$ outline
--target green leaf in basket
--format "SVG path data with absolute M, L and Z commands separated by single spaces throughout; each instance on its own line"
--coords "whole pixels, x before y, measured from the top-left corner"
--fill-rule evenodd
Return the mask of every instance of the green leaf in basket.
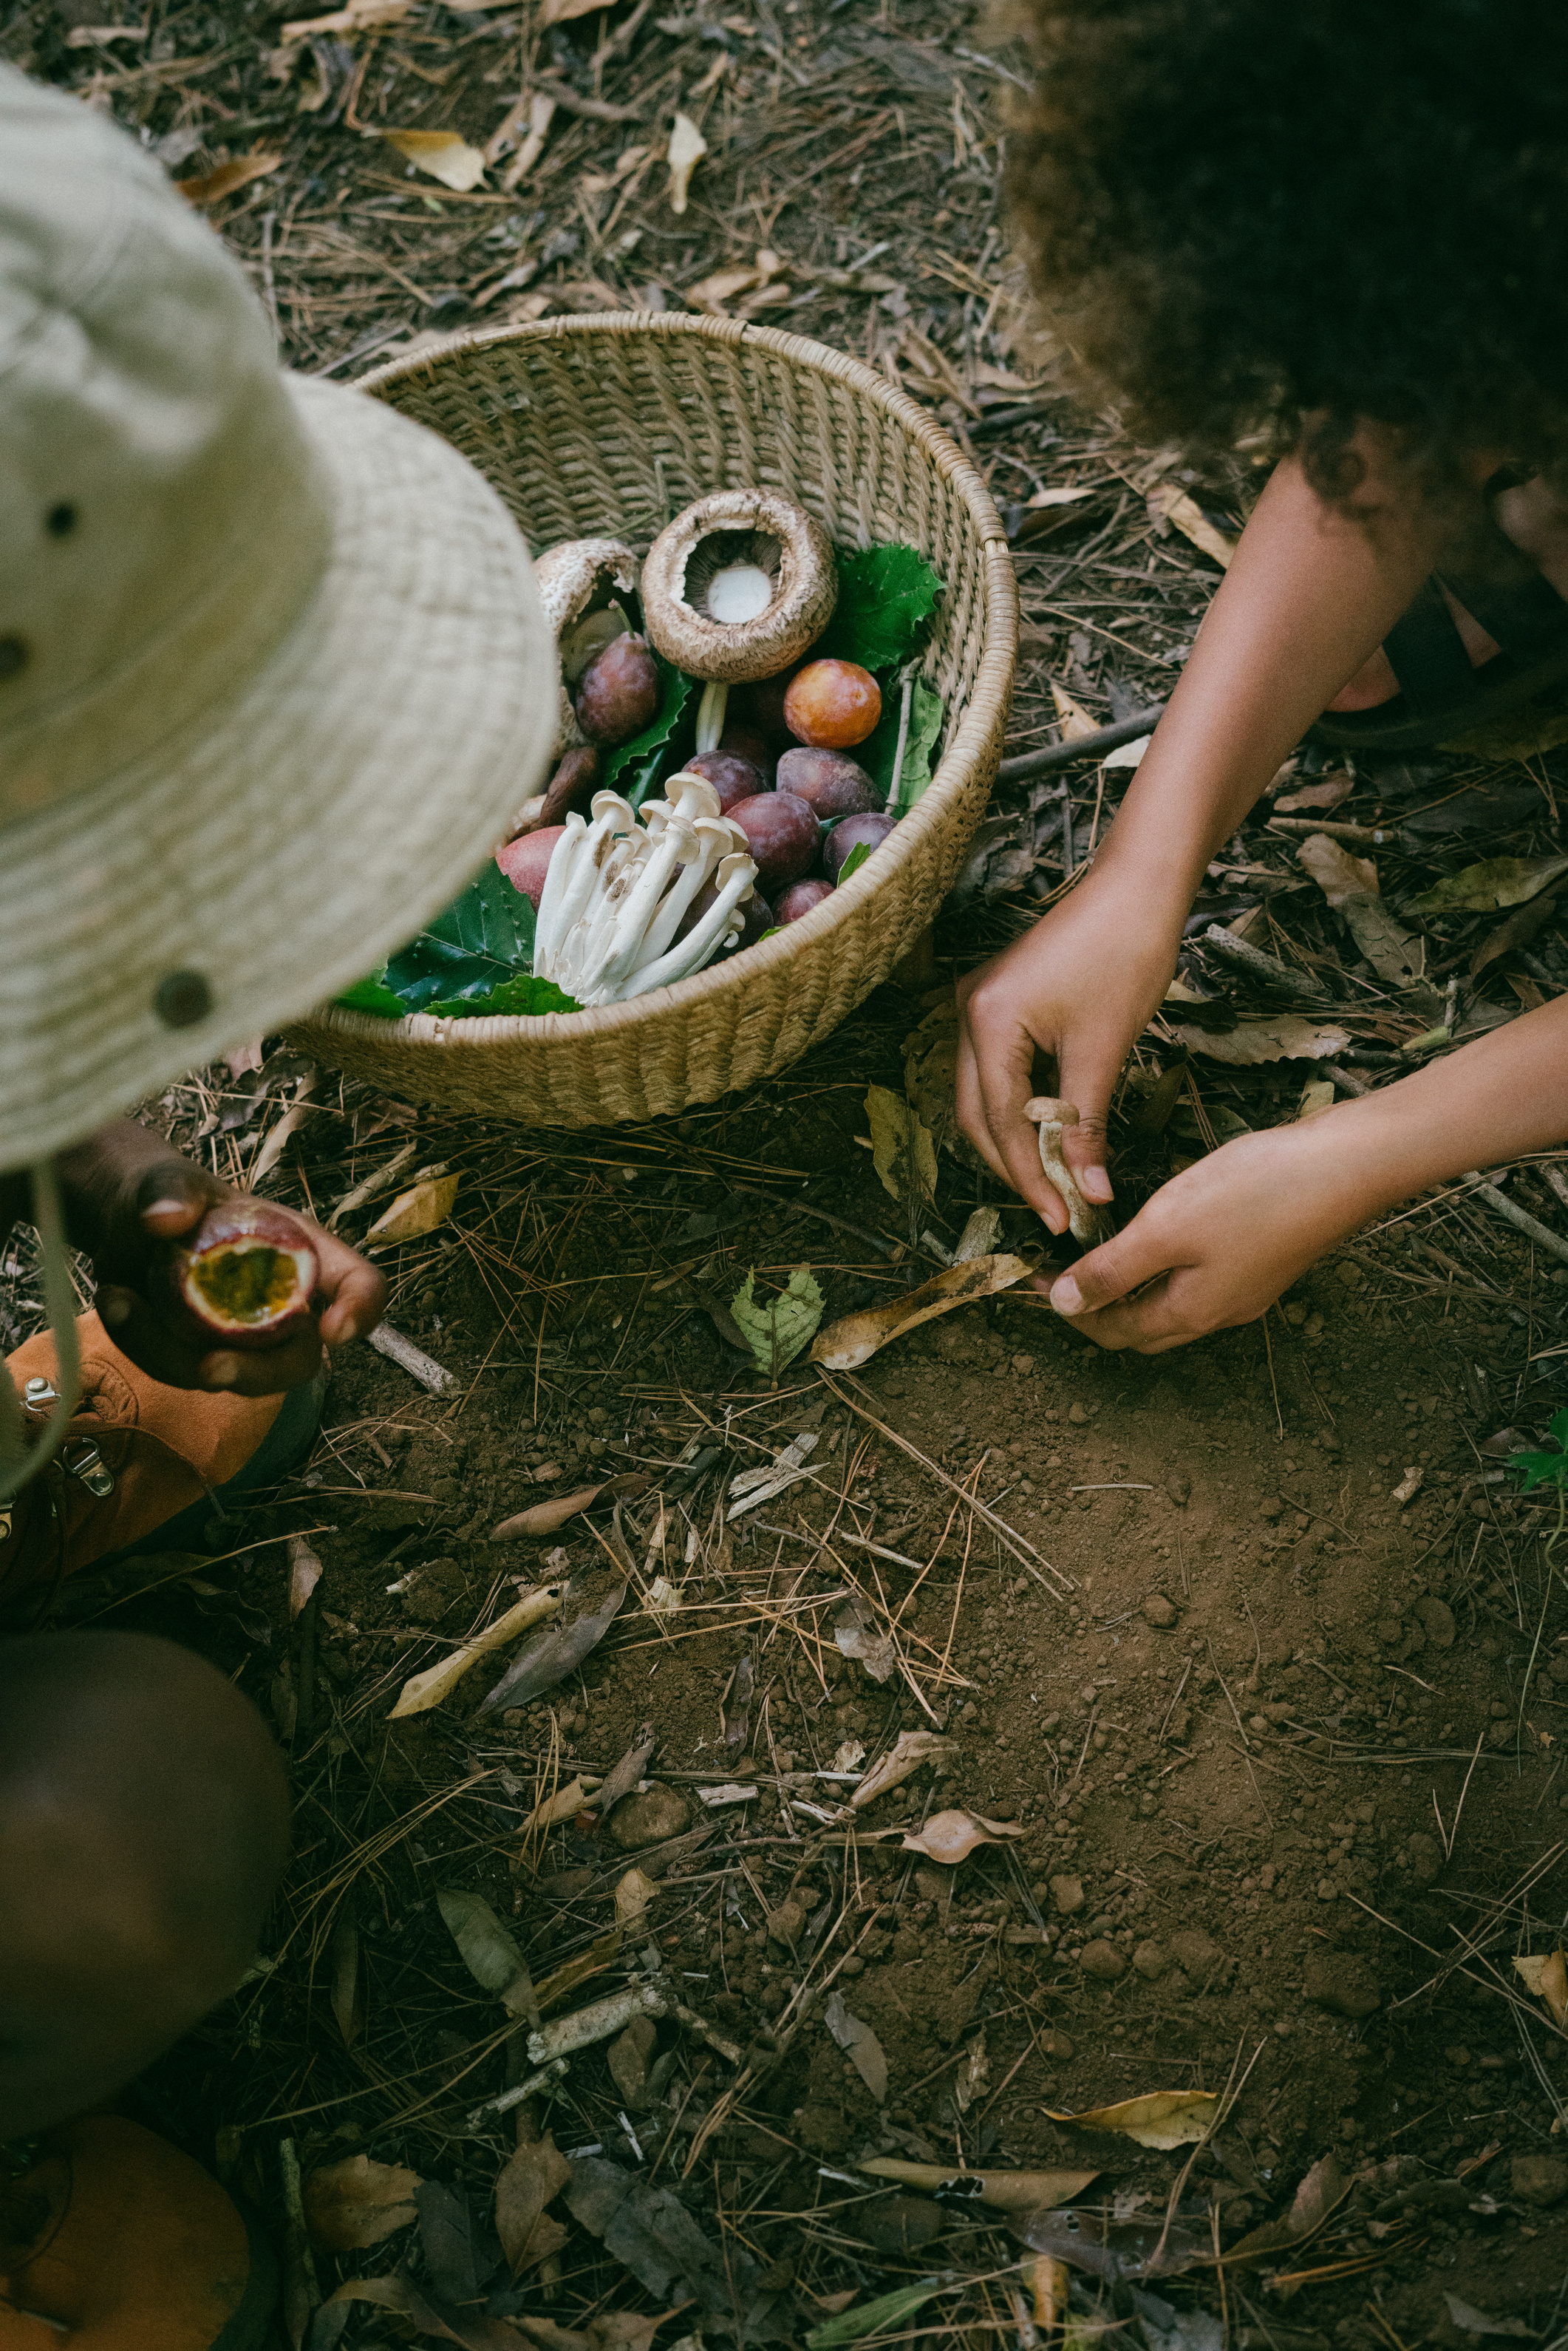
M 902 818 L 916 804 L 932 779 L 932 758 L 942 726 L 946 709 L 942 697 L 919 676 L 913 681 L 909 726 L 900 775 L 895 788 L 893 768 L 900 724 L 903 687 L 896 675 L 883 682 L 883 709 L 876 729 L 855 754 L 884 797 L 889 812 Z
M 840 869 L 835 886 L 842 886 L 859 869 L 865 862 L 872 852 L 872 844 L 862 841 L 855 845 L 851 851 Z
M 361 980 L 338 997 L 336 1002 L 341 1007 L 394 1019 L 402 1018 L 407 1008 L 401 999 L 386 987 L 378 976 Z
M 915 649 L 945 588 L 941 578 L 913 547 L 893 541 L 858 551 L 835 549 L 840 591 L 831 619 L 810 655 L 853 661 L 874 673 L 903 664 Z
M 531 974 L 519 974 L 497 985 L 486 994 L 478 997 L 434 1000 L 423 1008 L 434 1015 L 459 1019 L 495 1015 L 536 1017 L 553 1012 L 571 1012 L 581 1008 L 579 1003 L 552 982 Z
M 607 751 L 603 757 L 600 788 L 619 791 L 633 808 L 640 808 L 665 772 L 673 772 L 665 756 L 698 690 L 698 682 L 672 667 L 661 656 L 655 655 L 661 684 L 661 701 L 654 717 L 640 734 Z
M 534 908 L 527 894 L 517 890 L 490 858 L 472 883 L 405 946 L 389 958 L 380 972 L 361 980 L 338 999 L 348 1008 L 398 1018 L 411 1012 L 436 1009 L 455 1016 L 489 1010 L 560 1009 L 562 1005 L 496 1001 L 497 991 L 525 982 L 528 990 L 549 984 L 533 982 L 531 972 L 535 934 Z

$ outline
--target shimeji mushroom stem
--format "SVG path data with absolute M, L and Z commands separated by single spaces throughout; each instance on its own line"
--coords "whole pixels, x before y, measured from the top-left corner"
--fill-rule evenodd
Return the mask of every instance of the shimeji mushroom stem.
M 724 729 L 729 687 L 727 680 L 715 679 L 707 682 L 700 700 L 695 725 L 695 749 L 698 754 L 716 749 Z
M 1025 1105 L 1025 1116 L 1038 1124 L 1040 1155 L 1043 1172 L 1060 1195 L 1068 1211 L 1071 1234 L 1085 1249 L 1092 1249 L 1109 1238 L 1113 1228 L 1106 1212 L 1085 1198 L 1065 1157 L 1062 1145 L 1063 1128 L 1079 1123 L 1080 1113 L 1075 1105 L 1054 1097 L 1031 1098 Z
M 892 778 L 886 806 L 890 812 L 901 812 L 902 789 L 902 771 L 909 734 L 915 666 L 911 663 L 903 674 L 899 724 L 892 770 Z
M 700 970 L 725 939 L 737 934 L 738 907 L 751 893 L 757 870 L 738 830 L 719 813 L 717 791 L 706 778 L 685 772 L 669 780 L 667 799 L 650 803 L 639 817 L 620 795 L 602 791 L 592 800 L 592 825 L 570 815 L 547 871 L 536 933 L 535 970 L 589 1007 L 624 1000 Z M 683 939 L 675 932 L 702 889 L 712 882 L 715 900 Z

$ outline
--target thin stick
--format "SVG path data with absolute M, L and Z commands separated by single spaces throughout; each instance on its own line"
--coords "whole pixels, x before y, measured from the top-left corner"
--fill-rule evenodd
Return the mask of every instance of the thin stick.
M 1045 1562 L 1030 1545 L 976 1496 L 967 1495 L 961 1487 L 922 1451 L 895 1432 L 819 1367 L 819 1375 L 831 1392 L 935 1479 L 956 1494 L 989 1525 L 1003 1545 L 1055 1599 L 1064 1599 L 1074 1584 Z

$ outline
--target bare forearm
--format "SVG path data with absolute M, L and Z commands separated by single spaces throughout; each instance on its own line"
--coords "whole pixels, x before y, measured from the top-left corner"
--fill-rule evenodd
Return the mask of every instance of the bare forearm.
M 1389 1205 L 1463 1173 L 1568 1140 L 1568 997 L 1528 1013 L 1393 1086 L 1337 1108 L 1312 1123 L 1326 1139 L 1332 1134 L 1375 1205 Z
M 1194 649 L 1096 864 L 1098 880 L 1152 893 L 1157 906 L 1186 911 L 1217 846 L 1234 830 L 1303 732 L 1381 641 L 1410 601 L 1440 551 L 1447 525 L 1432 512 L 1384 507 L 1371 530 L 1323 507 L 1293 461 L 1286 461 L 1270 478 L 1203 622 Z

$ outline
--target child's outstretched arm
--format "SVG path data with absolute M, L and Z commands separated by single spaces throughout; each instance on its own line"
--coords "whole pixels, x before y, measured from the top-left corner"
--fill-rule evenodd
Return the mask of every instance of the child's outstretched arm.
M 1378 645 L 1434 565 L 1452 524 L 1441 514 L 1379 481 L 1380 445 L 1364 429 L 1356 444 L 1372 467 L 1361 496 L 1375 517 L 1369 528 L 1322 504 L 1294 461 L 1281 463 L 1268 484 L 1206 616 L 1186 668 L 1090 875 L 1024 938 L 971 976 L 962 987 L 957 1102 L 963 1129 L 988 1161 L 1060 1233 L 1067 1213 L 1040 1170 L 1035 1130 L 1023 1116 L 1037 1053 L 1056 1061 L 1053 1092 L 1078 1105 L 1082 1122 L 1065 1134 L 1069 1163 L 1089 1199 L 1108 1201 L 1113 1192 L 1103 1164 L 1105 1123 L 1113 1086 L 1131 1046 L 1161 1000 L 1175 967 L 1185 920 L 1210 858 L 1249 810 L 1301 734 Z M 1492 469 L 1490 458 L 1477 463 L 1478 481 Z
M 1257 1316 L 1322 1253 L 1370 1217 L 1434 1184 L 1562 1140 L 1568 1133 L 1568 997 L 1549 1003 L 1386 1089 L 1329 1109 L 1304 1122 L 1240 1137 L 1187 1168 L 1158 1190 L 1124 1230 L 1057 1279 L 1051 1301 L 1100 1344 L 1155 1353 Z

